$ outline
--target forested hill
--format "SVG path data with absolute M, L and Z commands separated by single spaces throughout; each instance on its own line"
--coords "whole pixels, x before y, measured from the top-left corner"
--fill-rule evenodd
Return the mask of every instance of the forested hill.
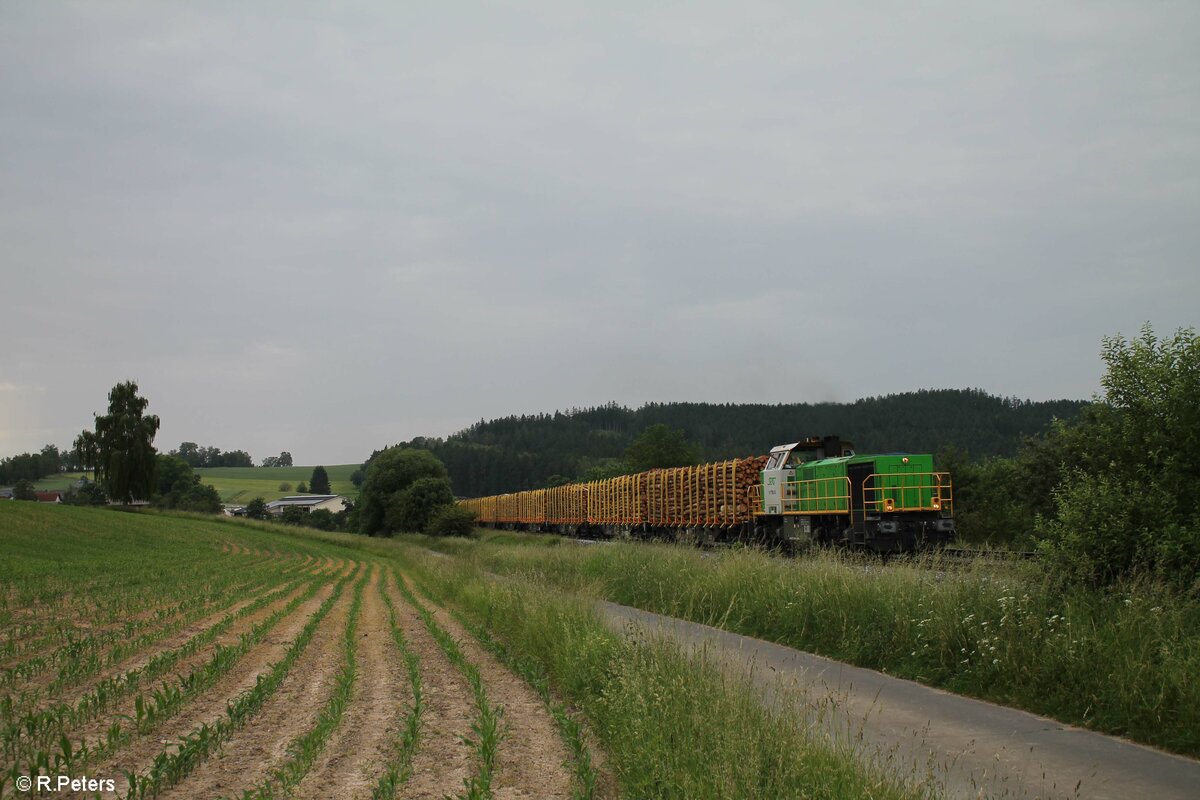
M 726 404 L 682 403 L 650 404 L 635 410 L 612 404 L 603 407 L 482 421 L 446 439 L 416 439 L 408 445 L 428 448 L 447 464 L 457 495 L 478 496 L 541 487 L 550 476 L 576 477 L 605 460 L 621 458 L 634 437 L 650 426 L 659 423 L 682 429 L 706 460 L 762 454 L 775 445 L 814 435 L 836 434 L 853 442 L 859 452 L 933 452 L 950 445 L 966 450 L 972 458 L 1015 454 L 1022 437 L 1043 431 L 1053 418 L 1073 418 L 1086 403 L 1079 401 L 1034 402 L 991 396 L 979 390 L 931 390 L 862 399 L 852 403 L 784 404 Z

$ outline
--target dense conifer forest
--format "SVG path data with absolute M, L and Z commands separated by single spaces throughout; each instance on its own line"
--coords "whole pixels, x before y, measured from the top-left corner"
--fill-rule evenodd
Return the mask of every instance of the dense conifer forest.
M 1044 432 L 1054 418 L 1073 419 L 1087 403 L 1074 400 L 1037 402 L 993 396 L 979 390 L 924 390 L 841 403 L 751 404 L 653 403 L 634 410 L 615 404 L 543 414 L 513 416 L 480 422 L 446 439 L 419 438 L 405 444 L 431 450 L 447 467 L 457 495 L 478 496 L 540 487 L 556 477 L 575 479 L 622 458 L 632 439 L 651 425 L 662 424 L 682 430 L 705 461 L 761 454 L 772 446 L 812 435 L 836 434 L 853 442 L 860 452 L 935 452 L 950 446 L 975 458 L 1015 455 L 1024 437 Z

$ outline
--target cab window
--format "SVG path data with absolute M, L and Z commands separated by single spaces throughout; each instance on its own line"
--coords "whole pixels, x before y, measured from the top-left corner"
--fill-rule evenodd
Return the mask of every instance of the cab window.
M 791 452 L 790 457 L 787 463 L 787 467 L 798 467 L 810 459 L 806 458 L 807 453 L 797 448 Z

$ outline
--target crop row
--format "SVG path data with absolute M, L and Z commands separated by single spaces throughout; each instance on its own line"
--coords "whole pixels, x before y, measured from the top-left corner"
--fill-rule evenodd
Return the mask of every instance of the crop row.
M 223 633 L 237 621 L 292 593 L 307 580 L 312 582 L 308 591 L 288 604 L 291 608 L 319 589 L 321 581 L 311 578 L 293 580 L 277 591 L 263 595 L 237 612 L 231 612 L 215 624 L 178 647 L 158 653 L 143 665 L 99 682 L 72 705 L 65 704 L 20 714 L 7 696 L 0 701 L 0 722 L 5 757 L 18 758 L 24 743 L 27 748 L 35 749 L 57 739 L 63 732 L 95 718 L 114 702 L 130 693 L 136 687 L 166 674 L 182 660 L 189 657 Z M 251 637 L 260 638 L 269 628 L 261 627 L 278 618 L 274 615 L 251 632 Z M 141 707 L 147 702 L 139 698 Z
M 497 752 L 502 733 L 500 722 L 504 708 L 490 704 L 478 666 L 469 661 L 456 640 L 437 622 L 429 611 L 397 575 L 397 583 L 400 591 L 417 612 L 426 628 L 448 658 L 463 674 L 471 688 L 476 706 L 476 717 L 471 726 L 474 737 L 464 741 L 475 749 L 477 762 L 475 774 L 464 780 L 464 792 L 459 796 L 459 800 L 486 800 L 493 797 L 492 784 L 495 774 Z
M 396 609 L 387 590 L 388 575 L 385 571 L 384 579 L 379 582 L 379 591 L 388 610 L 389 624 L 394 641 L 404 660 L 410 683 L 413 699 L 396 745 L 395 752 L 373 788 L 371 800 L 390 800 L 395 797 L 397 790 L 410 777 L 412 759 L 418 745 L 424 710 L 420 662 L 419 657 L 414 649 L 409 646 L 397 618 Z
M 571 752 L 576 784 L 576 797 L 582 800 L 589 800 L 595 796 L 598 775 L 586 743 L 585 722 L 578 714 L 572 714 L 563 703 L 553 697 L 546 671 L 533 659 L 519 655 L 490 634 L 487 629 L 471 620 L 459 611 L 451 610 L 452 616 L 483 646 L 507 667 L 522 678 L 536 691 L 554 720 L 560 736 Z M 414 584 L 421 593 L 432 599 L 432 592 L 425 588 L 422 582 L 414 580 Z
M 129 620 L 118 629 L 77 639 L 69 634 L 66 642 L 50 651 L 3 670 L 0 674 L 0 689 L 34 677 L 52 667 L 58 666 L 58 673 L 42 694 L 52 696 L 60 689 L 109 665 L 117 663 L 214 611 L 213 606 L 227 607 L 250 595 L 287 578 L 290 574 L 265 570 L 251 581 L 232 586 L 234 574 L 228 580 L 207 585 L 199 592 L 149 618 Z M 114 646 L 106 651 L 105 646 L 114 642 Z
M 71 774 L 115 753 L 138 735 L 146 733 L 175 714 L 191 699 L 214 684 L 234 666 L 244 654 L 261 642 L 278 623 L 315 594 L 326 582 L 317 579 L 304 591 L 241 637 L 237 644 L 230 646 L 218 645 L 210 658 L 174 683 L 164 682 L 160 687 L 136 696 L 128 727 L 114 721 L 106 730 L 102 738 L 91 743 L 81 742 L 74 748 L 63 732 L 73 724 L 72 715 L 78 714 L 81 722 L 97 715 L 95 705 L 111 703 L 113 699 L 92 693 L 75 708 L 60 707 L 57 714 L 31 715 L 18 723 L 25 734 L 20 740 L 25 746 L 16 748 L 15 764 L 27 760 L 30 775 L 51 766 L 58 771 Z M 169 669 L 168 662 L 173 663 L 184 656 L 164 654 L 164 660 L 153 666 L 160 675 Z M 57 737 L 59 751 L 50 753 L 44 748 Z
M 240 800 L 270 800 L 277 797 L 285 797 L 306 775 L 331 734 L 341 722 L 346 707 L 353 693 L 358 673 L 356 653 L 358 623 L 361 611 L 363 589 L 371 572 L 367 569 L 354 587 L 354 595 L 343 637 L 343 664 L 335 680 L 334 689 L 311 729 L 291 742 L 288 747 L 289 758 L 282 764 L 272 770 L 268 778 L 259 785 L 243 793 Z
M 253 716 L 279 687 L 312 639 L 318 627 L 340 598 L 345 586 L 354 575 L 348 575 L 338 581 L 332 594 L 311 617 L 282 658 L 257 676 L 255 686 L 229 702 L 225 713 L 211 724 L 204 723 L 181 739 L 176 749 L 161 751 L 148 769 L 141 773 L 125 772 L 129 787 L 121 800 L 139 800 L 156 796 L 167 787 L 175 785 L 189 774 Z

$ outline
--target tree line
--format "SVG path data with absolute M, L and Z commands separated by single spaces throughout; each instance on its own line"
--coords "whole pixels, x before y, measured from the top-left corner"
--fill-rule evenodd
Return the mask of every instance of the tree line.
M 700 462 L 763 454 L 772 446 L 812 435 L 837 434 L 853 442 L 860 452 L 933 452 L 953 446 L 970 453 L 974 459 L 1017 455 L 1024 439 L 1047 430 L 1055 419 L 1068 420 L 1077 417 L 1088 403 L 1075 400 L 1033 401 L 993 396 L 979 389 L 960 390 L 928 390 L 861 399 L 851 403 L 737 404 L 651 403 L 634 410 L 615 404 L 543 414 L 512 416 L 480 422 L 445 439 L 418 437 L 400 446 L 428 450 L 445 464 L 456 495 L 481 496 L 542 487 L 560 479 L 583 480 L 619 473 L 630 445 L 644 431 L 658 425 L 681 431 Z M 360 485 L 366 472 L 359 470 L 354 479 Z
M 25 453 L 0 460 L 0 485 L 10 485 L 22 481 L 35 482 L 45 477 L 64 471 L 69 471 L 79 466 L 72 452 L 61 452 L 57 446 L 48 444 L 36 453 Z
M 0 459 L 0 485 L 12 485 L 22 480 L 34 483 L 46 477 L 65 472 L 82 472 L 90 467 L 84 463 L 82 451 L 75 447 L 63 449 L 48 443 L 38 452 L 21 454 Z M 169 451 L 169 455 L 179 458 L 193 468 L 230 467 L 254 467 L 255 463 L 249 453 L 243 450 L 223 451 L 219 448 L 200 446 L 193 442 L 182 442 L 178 448 Z M 284 450 L 279 456 L 269 456 L 263 459 L 262 467 L 293 467 L 292 455 Z

